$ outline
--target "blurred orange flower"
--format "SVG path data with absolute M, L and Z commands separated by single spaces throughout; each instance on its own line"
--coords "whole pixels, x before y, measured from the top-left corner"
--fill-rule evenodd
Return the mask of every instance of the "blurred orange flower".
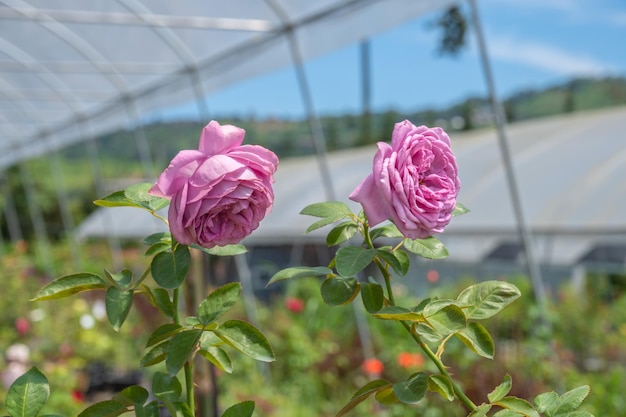
M 419 368 L 424 364 L 424 360 L 423 356 L 418 353 L 403 352 L 398 355 L 397 360 L 398 364 L 403 368 L 407 369 L 412 368 Z

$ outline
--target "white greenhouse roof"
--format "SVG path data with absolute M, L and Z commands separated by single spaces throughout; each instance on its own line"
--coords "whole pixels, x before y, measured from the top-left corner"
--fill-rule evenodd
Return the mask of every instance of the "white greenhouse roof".
M 216 0 L 197 1 L 192 0 L 5 0 L 0 7 L 0 170 L 22 160 L 45 154 L 78 141 L 92 139 L 104 133 L 136 125 L 153 112 L 177 105 L 195 102 L 218 89 L 246 78 L 294 64 L 294 53 L 289 40 L 295 40 L 296 54 L 304 61 L 366 38 L 423 14 L 453 4 L 451 0 Z
M 626 243 L 626 219 L 623 213 L 626 200 L 626 106 L 607 110 L 579 113 L 512 124 L 507 128 L 524 213 L 542 263 L 571 264 L 596 245 L 614 242 Z M 458 200 L 470 209 L 470 213 L 453 219 L 441 238 L 450 249 L 450 260 L 475 261 L 484 257 L 503 243 L 516 241 L 518 230 L 505 177 L 495 130 L 485 130 L 452 134 L 452 145 L 458 160 L 462 187 Z M 244 243 L 251 245 L 264 244 L 287 244 L 307 240 L 321 240 L 328 229 L 305 236 L 304 231 L 315 219 L 298 214 L 305 205 L 328 200 L 320 178 L 318 161 L 314 156 L 281 160 L 276 176 L 274 209 L 263 221 L 261 225 Z M 358 206 L 347 199 L 348 195 L 361 180 L 369 174 L 376 147 L 371 145 L 366 147 L 331 153 L 328 158 L 335 195 L 358 211 Z M 142 237 L 159 227 L 150 215 L 139 212 L 142 216 L 127 217 L 109 216 L 119 222 L 105 221 L 106 212 L 113 209 L 99 209 L 78 229 L 78 237 L 103 236 L 104 232 L 122 237 L 129 237 L 131 224 L 136 232 L 144 224 Z

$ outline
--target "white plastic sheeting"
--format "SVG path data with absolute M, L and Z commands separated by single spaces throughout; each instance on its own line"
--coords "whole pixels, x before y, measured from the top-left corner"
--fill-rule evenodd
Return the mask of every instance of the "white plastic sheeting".
M 363 39 L 425 13 L 455 3 L 449 0 L 192 0 L 92 0 L 3 0 L 0 4 L 0 169 L 10 165 L 119 128 L 132 127 L 153 112 L 182 103 L 201 102 L 204 96 L 218 89 L 246 78 L 293 64 L 293 57 L 289 47 L 289 39 L 295 40 L 303 61 Z
M 623 212 L 626 189 L 626 107 L 582 113 L 536 120 L 510 125 L 508 131 L 521 193 L 524 197 L 523 204 L 540 262 L 545 264 L 572 265 L 597 244 L 623 243 L 626 236 L 626 222 Z M 494 129 L 452 134 L 452 145 L 458 160 L 462 185 L 459 201 L 472 211 L 468 214 L 455 218 L 441 237 L 450 250 L 450 260 L 478 262 L 503 243 L 518 241 L 518 230 L 512 209 Z M 314 157 L 285 159 L 280 162 L 275 184 L 275 206 L 259 227 L 244 243 L 250 245 L 290 244 L 307 241 L 323 242 L 327 228 L 305 236 L 305 228 L 315 220 L 297 213 L 308 204 L 325 201 L 324 189 L 317 174 L 318 166 Z M 328 154 L 328 160 L 337 196 L 356 210 L 360 208 L 346 197 L 362 179 L 369 174 L 376 146 L 371 146 Z M 122 237 L 143 236 L 154 231 L 155 224 L 149 214 L 136 210 L 138 216 L 109 216 L 113 223 L 105 222 L 106 211 L 114 209 L 100 209 L 77 230 L 80 238 L 113 234 Z M 130 230 L 141 233 L 129 236 Z

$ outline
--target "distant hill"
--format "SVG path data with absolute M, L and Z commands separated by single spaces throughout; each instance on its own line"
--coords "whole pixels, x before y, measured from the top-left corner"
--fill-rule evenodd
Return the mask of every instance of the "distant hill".
M 467 130 L 487 126 L 492 123 L 491 110 L 485 97 L 471 97 L 445 109 L 424 109 L 411 112 L 401 112 L 393 109 L 369 115 L 369 117 L 353 114 L 325 115 L 321 120 L 329 150 L 352 147 L 388 138 L 395 122 L 406 118 L 417 124 L 442 125 L 451 130 Z M 626 78 L 613 77 L 598 79 L 580 78 L 539 90 L 524 90 L 508 97 L 503 102 L 507 119 L 512 122 L 576 111 L 626 104 Z M 220 118 L 220 124 L 235 124 L 246 130 L 246 143 L 256 143 L 270 148 L 281 157 L 306 154 L 313 152 L 310 130 L 306 120 L 291 120 L 243 118 L 234 116 Z M 157 122 L 144 126 L 144 132 L 150 143 L 152 160 L 159 166 L 165 165 L 178 150 L 196 148 L 200 131 L 207 121 L 176 121 L 172 122 Z M 98 138 L 98 146 L 101 158 L 113 158 L 117 160 L 139 161 L 139 151 L 128 143 L 134 143 L 132 131 L 119 131 Z M 68 158 L 79 157 L 82 153 L 70 148 L 63 153 Z

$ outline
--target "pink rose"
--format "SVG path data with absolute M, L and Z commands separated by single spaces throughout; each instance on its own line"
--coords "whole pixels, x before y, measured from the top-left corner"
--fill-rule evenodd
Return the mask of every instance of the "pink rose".
M 450 220 L 456 204 L 456 198 L 460 189 L 460 184 L 455 156 L 452 152 L 448 135 L 440 128 L 417 127 L 407 120 L 395 124 L 391 145 L 378 141 L 378 151 L 374 157 L 373 172 L 350 194 L 349 198 L 361 204 L 371 227 L 390 219 L 404 236 L 412 239 L 425 238 L 435 233 L 441 233 Z
M 171 199 L 168 216 L 170 229 L 174 238 L 179 242 L 186 245 L 194 243 L 206 248 L 238 243 L 258 227 L 260 222 L 272 208 L 274 197 L 272 186 L 278 162 L 277 156 L 272 152 L 260 146 L 252 145 L 241 145 L 245 135 L 244 129 L 229 125 L 220 126 L 218 122 L 212 120 L 203 130 L 200 138 L 198 150 L 183 150 L 178 153 L 150 191 L 151 194 Z

